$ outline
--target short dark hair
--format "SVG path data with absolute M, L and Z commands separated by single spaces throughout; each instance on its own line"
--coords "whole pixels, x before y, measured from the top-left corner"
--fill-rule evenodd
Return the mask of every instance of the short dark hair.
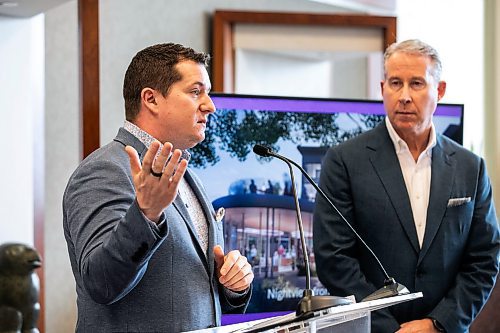
M 172 84 L 182 79 L 181 74 L 176 70 L 175 65 L 182 61 L 190 60 L 202 64 L 206 67 L 208 67 L 210 59 L 209 55 L 202 52 L 197 52 L 191 48 L 179 44 L 171 43 L 164 43 L 151 46 L 139 51 L 133 58 L 125 74 L 123 88 L 123 95 L 125 104 L 126 118 L 129 121 L 133 121 L 139 112 L 141 101 L 141 90 L 147 87 L 159 91 L 164 96 L 166 96 Z

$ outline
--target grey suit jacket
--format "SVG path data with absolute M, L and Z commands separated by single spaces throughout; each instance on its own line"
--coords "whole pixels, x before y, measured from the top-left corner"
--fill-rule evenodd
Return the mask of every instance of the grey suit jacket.
M 422 248 L 420 249 L 410 203 L 400 166 L 386 127 L 384 122 L 374 129 L 329 150 L 323 162 L 320 180 L 321 187 L 378 256 L 390 275 L 403 284 L 412 292 L 423 292 L 424 298 L 374 313 L 372 317 L 372 332 L 395 332 L 402 322 L 430 317 L 438 320 L 450 332 L 464 332 L 489 296 L 498 271 L 499 257 L 499 234 L 497 218 L 492 199 L 492 192 L 483 160 L 446 138 L 438 135 L 437 143 L 432 152 L 431 186 L 426 228 Z M 317 196 L 314 215 L 314 250 L 319 278 L 332 294 L 342 296 L 354 294 L 358 301 L 384 285 L 384 275 L 372 256 L 361 244 L 323 198 Z
M 221 222 L 215 221 L 213 208 L 199 181 L 189 169 L 184 176 L 196 194 L 205 212 L 209 225 L 209 249 L 207 258 L 200 246 L 194 226 L 185 207 L 179 197 L 165 210 L 159 227 L 146 219 L 137 206 L 128 156 L 124 150 L 125 145 L 133 146 L 143 158 L 147 148 L 136 138 L 121 127 L 114 141 L 94 152 L 83 161 L 70 178 L 63 199 L 63 223 L 71 264 L 76 282 L 78 313 L 77 332 L 177 332 L 204 328 L 220 324 L 221 311 L 236 313 L 244 311 L 251 293 L 237 294 L 222 287 L 217 280 L 213 253 L 211 249 L 217 244 L 223 245 L 223 231 Z

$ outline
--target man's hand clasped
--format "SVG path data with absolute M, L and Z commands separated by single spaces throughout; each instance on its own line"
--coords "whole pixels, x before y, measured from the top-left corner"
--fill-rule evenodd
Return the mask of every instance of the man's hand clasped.
M 253 280 L 254 276 L 252 268 L 248 262 L 246 257 L 244 256 L 237 250 L 230 251 L 226 256 L 224 254 L 221 246 L 217 245 L 213 250 L 217 266 L 219 281 L 223 286 L 232 291 L 241 292 L 248 289 Z

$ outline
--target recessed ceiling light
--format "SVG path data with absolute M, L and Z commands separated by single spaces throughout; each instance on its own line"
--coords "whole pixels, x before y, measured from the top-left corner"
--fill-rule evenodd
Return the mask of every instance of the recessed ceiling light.
M 3 2 L 0 2 L 0 7 L 17 7 L 18 5 L 18 3 L 16 2 L 12 2 L 7 1 Z

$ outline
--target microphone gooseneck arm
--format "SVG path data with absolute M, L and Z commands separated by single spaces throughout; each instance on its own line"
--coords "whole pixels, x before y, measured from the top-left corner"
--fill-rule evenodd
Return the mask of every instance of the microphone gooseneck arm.
M 281 160 L 287 164 L 289 168 L 291 180 L 291 187 L 295 203 L 295 208 L 297 219 L 300 235 L 300 239 L 302 248 L 302 252 L 304 257 L 306 273 L 306 290 L 311 290 L 311 286 L 310 277 L 311 275 L 310 270 L 309 255 L 307 249 L 304 232 L 302 219 L 301 216 L 301 212 L 298 198 L 296 188 L 293 169 L 292 166 L 291 161 L 284 157 L 280 155 L 272 155 Z
M 292 160 L 282 156 L 273 152 L 269 154 L 277 158 L 289 160 L 287 161 L 292 164 L 298 168 L 302 173 L 308 181 L 320 194 L 329 204 L 336 212 L 345 223 L 351 230 L 364 246 L 371 254 L 378 264 L 382 271 L 385 276 L 386 280 L 394 280 L 388 274 L 379 259 L 369 246 L 368 246 L 364 240 L 357 232 L 354 228 L 348 221 L 325 193 L 299 164 Z
M 297 307 L 296 314 L 296 319 L 309 317 L 314 315 L 314 312 L 317 311 L 335 306 L 342 305 L 351 304 L 352 300 L 344 297 L 330 296 L 325 296 L 321 295 L 315 296 L 311 287 L 311 278 L 309 258 L 304 234 L 299 202 L 296 190 L 295 180 L 292 165 L 296 165 L 294 162 L 280 155 L 273 153 L 270 148 L 260 145 L 255 145 L 253 148 L 254 153 L 260 156 L 267 157 L 274 157 L 279 159 L 286 163 L 289 167 L 292 185 L 292 191 L 295 203 L 295 209 L 297 216 L 297 222 L 299 227 L 300 237 L 306 272 L 306 287 L 303 292 L 303 296 Z
M 364 240 L 324 192 L 300 165 L 294 161 L 272 151 L 272 149 L 268 147 L 260 145 L 255 145 L 253 151 L 258 155 L 266 157 L 275 157 L 287 163 L 291 171 L 292 185 L 296 202 L 296 207 L 298 207 L 298 200 L 297 198 L 291 165 L 297 167 L 308 181 L 336 212 L 368 251 L 376 261 L 379 267 L 385 276 L 384 287 L 381 288 L 364 298 L 363 301 L 368 301 L 388 297 L 409 293 L 409 290 L 403 285 L 396 282 L 394 278 L 390 277 L 377 256 Z M 302 311 L 303 314 L 316 305 L 310 305 L 313 293 L 309 286 L 304 291 L 304 295 L 303 300 L 299 304 L 299 308 L 303 308 L 301 311 L 300 309 L 296 312 Z M 301 230 L 301 238 L 302 244 L 305 244 L 305 238 L 302 232 L 302 222 L 299 211 L 298 219 Z M 308 261 L 306 261 L 307 265 L 308 279 L 309 277 L 309 269 Z

